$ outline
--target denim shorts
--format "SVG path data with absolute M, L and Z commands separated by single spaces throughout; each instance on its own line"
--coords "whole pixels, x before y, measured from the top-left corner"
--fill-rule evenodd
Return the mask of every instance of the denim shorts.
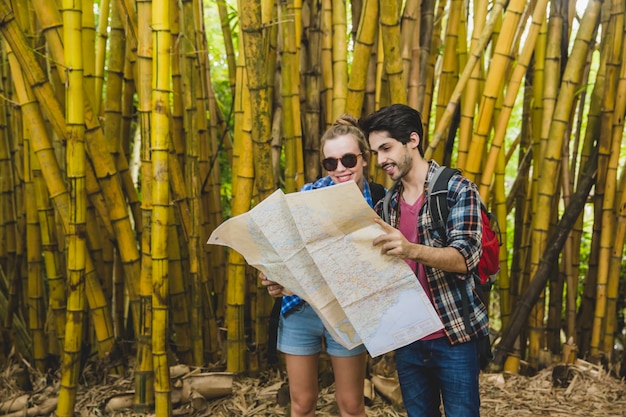
M 283 353 L 295 355 L 312 355 L 322 352 L 323 339 L 326 343 L 326 350 L 329 355 L 339 357 L 349 357 L 358 355 L 367 352 L 363 344 L 357 346 L 350 350 L 344 347 L 333 339 L 312 307 L 307 302 L 303 302 L 298 305 L 288 312 L 286 316 L 281 315 L 279 323 L 277 349 Z

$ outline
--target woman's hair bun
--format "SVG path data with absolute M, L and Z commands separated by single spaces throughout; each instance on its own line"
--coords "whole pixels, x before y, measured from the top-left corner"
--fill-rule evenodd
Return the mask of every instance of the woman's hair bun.
M 346 113 L 339 116 L 335 123 L 337 125 L 351 126 L 359 128 L 357 119 L 353 116 L 349 114 Z

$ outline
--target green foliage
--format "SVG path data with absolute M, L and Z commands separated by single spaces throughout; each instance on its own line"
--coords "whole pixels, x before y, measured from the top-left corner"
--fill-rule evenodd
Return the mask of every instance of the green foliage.
M 233 105 L 233 99 L 229 76 L 229 71 L 217 1 L 211 0 L 205 4 L 204 17 L 208 48 L 208 53 L 211 70 L 211 80 L 213 89 L 218 107 L 226 122 L 228 131 L 231 136 L 234 122 L 232 117 Z M 224 151 L 224 137 L 220 137 L 218 144 L 218 154 L 221 178 L 221 201 L 224 219 L 231 217 L 232 187 L 232 175 L 231 168 L 227 155 Z M 224 0 L 228 9 L 228 18 L 236 50 L 238 41 L 238 26 L 236 2 L 231 0 Z
M 218 1 L 214 0 L 209 0 L 205 5 L 204 18 L 208 48 L 208 54 L 211 67 L 211 73 L 214 86 L 220 82 L 225 80 L 228 86 L 228 68 L 223 36 L 218 8 Z M 229 23 L 231 28 L 235 49 L 237 49 L 238 37 L 238 22 L 237 17 L 236 2 L 231 0 L 224 0 L 229 11 Z
M 225 220 L 231 217 L 232 210 L 231 209 L 231 205 L 233 197 L 232 182 L 232 176 L 231 167 L 226 155 L 224 152 L 220 152 L 219 157 L 219 161 L 221 177 L 221 199 L 222 213 Z

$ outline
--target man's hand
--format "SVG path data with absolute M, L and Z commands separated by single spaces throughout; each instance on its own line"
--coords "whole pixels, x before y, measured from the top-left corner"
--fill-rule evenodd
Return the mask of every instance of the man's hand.
M 283 291 L 284 287 L 274 281 L 268 280 L 264 273 L 260 272 L 259 277 L 262 281 L 262 285 L 263 285 L 268 288 L 268 293 L 273 297 L 279 297 L 283 295 Z
M 410 259 L 422 264 L 448 272 L 463 274 L 468 272 L 467 266 L 464 258 L 458 250 L 452 247 L 437 248 L 409 242 L 399 230 L 386 223 L 380 217 L 373 220 L 383 228 L 384 233 L 373 240 L 373 246 L 381 246 L 381 254 L 393 256 L 403 259 Z
M 380 246 L 381 254 L 386 255 L 395 256 L 404 259 L 411 259 L 411 248 L 415 244 L 410 243 L 402 233 L 397 229 L 383 221 L 382 219 L 377 217 L 373 220 L 383 228 L 384 233 L 373 240 L 373 246 Z

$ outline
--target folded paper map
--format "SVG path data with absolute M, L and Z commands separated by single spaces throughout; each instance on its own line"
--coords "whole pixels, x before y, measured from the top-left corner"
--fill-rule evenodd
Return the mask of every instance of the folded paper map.
M 363 343 L 373 358 L 411 343 L 444 327 L 433 307 L 410 267 L 402 259 L 381 254 L 380 249 L 372 244 L 373 239 L 382 233 L 382 228 L 373 221 L 377 214 L 369 207 L 354 181 L 311 191 L 286 194 L 278 190 L 249 211 L 226 221 L 213 231 L 207 243 L 227 246 L 239 252 L 249 264 L 264 272 L 266 276 L 302 298 L 314 308 L 335 340 L 349 349 Z

